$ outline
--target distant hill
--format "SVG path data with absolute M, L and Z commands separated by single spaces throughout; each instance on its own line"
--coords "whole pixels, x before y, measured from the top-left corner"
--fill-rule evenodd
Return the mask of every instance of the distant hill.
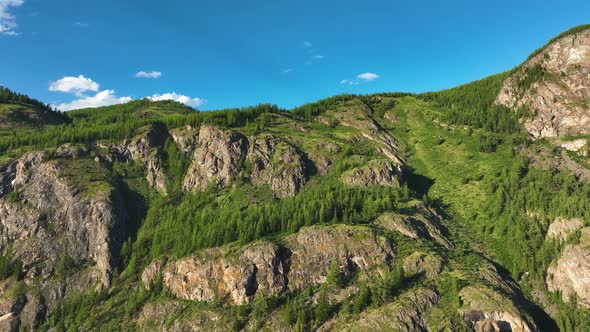
M 0 129 L 14 129 L 20 127 L 25 127 L 51 125 L 63 123 L 67 121 L 66 117 L 61 113 L 54 110 L 48 105 L 22 94 L 16 93 L 4 87 L 0 87 Z

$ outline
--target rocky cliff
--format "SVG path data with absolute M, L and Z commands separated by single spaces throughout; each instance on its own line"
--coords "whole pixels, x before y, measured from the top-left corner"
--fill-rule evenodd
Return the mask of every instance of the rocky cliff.
M 532 115 L 525 121 L 524 126 L 531 136 L 538 139 L 551 137 L 586 134 L 590 134 L 590 29 L 585 29 L 574 33 L 568 34 L 553 41 L 543 49 L 515 70 L 505 81 L 500 93 L 496 99 L 496 103 L 507 107 L 515 111 L 522 109 L 527 111 Z
M 360 271 L 365 274 L 380 274 L 388 269 L 388 265 L 395 254 L 393 245 L 386 239 L 368 228 L 342 226 L 333 227 L 316 227 L 304 228 L 298 233 L 284 239 L 284 247 L 267 242 L 259 242 L 239 249 L 228 247 L 208 249 L 197 255 L 170 262 L 164 267 L 157 261 L 156 266 L 150 265 L 144 272 L 144 284 L 148 285 L 156 274 L 154 271 L 160 270 L 166 287 L 179 298 L 209 302 L 218 301 L 236 304 L 248 303 L 256 296 L 277 295 L 288 289 L 292 291 L 299 291 L 311 286 L 325 283 L 330 265 L 335 261 L 344 275 L 349 275 L 356 271 Z
M 575 296 L 577 300 L 578 304 L 590 308 L 590 228 L 582 228 L 579 244 L 572 244 L 567 246 L 557 260 L 550 265 L 547 271 L 547 286 L 550 291 L 559 291 L 566 302 Z
M 233 131 L 222 129 L 207 125 L 202 125 L 199 131 L 198 138 L 198 146 L 193 155 L 192 163 L 182 185 L 185 192 L 196 191 L 203 191 L 211 184 L 219 186 L 225 186 L 233 182 L 241 171 L 248 149 L 248 139 L 243 135 Z

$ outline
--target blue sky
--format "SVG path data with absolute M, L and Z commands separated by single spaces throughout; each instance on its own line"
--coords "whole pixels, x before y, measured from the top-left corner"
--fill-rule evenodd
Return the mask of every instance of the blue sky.
M 176 99 L 204 110 L 244 106 L 268 102 L 287 108 L 341 93 L 367 93 L 385 91 L 404 91 L 417 92 L 447 88 L 512 68 L 555 35 L 575 25 L 590 23 L 590 0 L 533 1 L 502 0 L 488 1 L 425 0 L 407 1 L 289 0 L 143 1 L 109 0 L 0 0 L 0 84 L 64 109 L 124 101 L 137 98 Z

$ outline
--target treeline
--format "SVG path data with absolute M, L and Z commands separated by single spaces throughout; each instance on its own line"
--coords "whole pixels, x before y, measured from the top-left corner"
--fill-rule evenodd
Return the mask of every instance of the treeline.
M 327 111 L 336 108 L 341 103 L 355 99 L 359 99 L 369 107 L 375 103 L 375 98 L 381 97 L 398 98 L 408 96 L 412 96 L 415 94 L 400 92 L 394 92 L 390 93 L 381 93 L 369 95 L 343 94 L 331 97 L 315 102 L 306 104 L 295 108 L 288 112 L 301 119 L 307 120 L 311 120 L 315 117 Z
M 193 109 L 189 113 L 185 107 L 165 102 L 148 102 L 144 100 L 97 109 L 75 111 L 71 114 L 67 113 L 71 123 L 55 126 L 50 126 L 35 130 L 25 129 L 13 131 L 11 135 L 0 137 L 0 154 L 8 150 L 25 147 L 38 148 L 54 147 L 66 143 L 91 143 L 102 139 L 117 140 L 131 137 L 137 129 L 150 124 L 161 123 L 170 129 L 185 125 L 199 126 L 203 123 L 228 127 L 238 127 L 253 121 L 261 114 L 267 112 L 279 112 L 279 107 L 267 104 L 239 109 L 233 109 L 211 112 L 199 112 Z M 168 111 L 163 111 L 161 105 L 169 106 Z
M 8 103 L 25 104 L 33 106 L 45 111 L 54 111 L 49 105 L 39 101 L 31 98 L 26 95 L 14 92 L 5 87 L 0 86 L 0 103 Z
M 481 80 L 462 85 L 451 89 L 434 92 L 429 92 L 418 95 L 419 98 L 432 103 L 437 106 L 446 108 L 448 109 L 445 115 L 445 121 L 453 124 L 462 125 L 469 125 L 477 128 L 481 128 L 496 133 L 516 133 L 521 130 L 517 114 L 506 108 L 494 104 L 495 99 L 499 93 L 504 80 L 508 76 L 507 72 L 485 78 Z

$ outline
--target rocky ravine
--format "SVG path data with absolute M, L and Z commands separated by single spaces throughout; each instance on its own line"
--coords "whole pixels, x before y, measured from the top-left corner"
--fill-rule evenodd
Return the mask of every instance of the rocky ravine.
M 526 62 L 505 80 L 500 93 L 495 102 L 516 111 L 525 106 L 533 116 L 525 121 L 524 126 L 531 136 L 538 139 L 552 137 L 582 134 L 590 134 L 590 28 L 580 32 L 563 37 L 553 42 L 542 51 Z

